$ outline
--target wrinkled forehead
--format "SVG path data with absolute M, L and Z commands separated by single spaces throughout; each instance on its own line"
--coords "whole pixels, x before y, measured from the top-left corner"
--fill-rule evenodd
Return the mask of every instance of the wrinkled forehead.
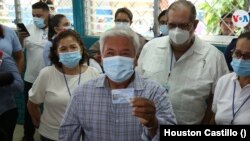
M 175 4 L 177 5 L 173 5 L 171 8 L 170 10 L 169 8 L 168 15 L 168 22 L 171 23 L 182 23 L 189 22 L 191 18 L 191 13 L 190 8 L 189 8 L 185 6 L 180 4 Z
M 244 38 L 239 38 L 237 41 L 236 46 L 236 50 L 241 50 L 239 51 L 250 53 L 250 39 Z

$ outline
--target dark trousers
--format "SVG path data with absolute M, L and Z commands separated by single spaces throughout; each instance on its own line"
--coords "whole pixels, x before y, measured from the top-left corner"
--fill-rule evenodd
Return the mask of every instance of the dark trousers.
M 55 141 L 50 139 L 49 139 L 41 135 L 40 138 L 41 141 Z
M 0 133 L 1 131 L 0 140 L 3 141 L 1 140 L 6 141 L 12 141 L 13 139 L 13 135 L 15 128 L 17 120 L 18 115 L 18 111 L 17 108 L 15 108 L 10 110 L 9 110 L 0 115 Z
M 31 88 L 33 84 L 25 81 L 24 91 L 25 99 L 25 104 L 24 102 L 25 106 L 24 105 L 25 109 L 24 122 L 24 137 L 26 141 L 32 141 L 33 139 L 34 134 L 35 132 L 35 128 L 32 122 L 32 120 L 27 108 L 28 97 L 28 93 Z

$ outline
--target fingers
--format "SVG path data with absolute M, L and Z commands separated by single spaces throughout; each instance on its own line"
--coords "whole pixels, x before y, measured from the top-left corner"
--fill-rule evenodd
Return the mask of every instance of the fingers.
M 40 118 L 32 118 L 33 125 L 37 128 L 39 127 L 40 122 Z
M 130 102 L 132 107 L 145 107 L 146 106 L 151 107 L 155 107 L 154 102 L 142 97 L 137 97 L 133 98 Z
M 149 100 L 145 98 L 141 98 L 142 97 L 138 98 L 133 98 L 130 103 L 132 107 L 132 115 L 133 115 L 139 118 L 140 122 L 145 126 L 147 126 L 152 123 L 152 122 L 155 118 L 156 110 L 154 102 Z

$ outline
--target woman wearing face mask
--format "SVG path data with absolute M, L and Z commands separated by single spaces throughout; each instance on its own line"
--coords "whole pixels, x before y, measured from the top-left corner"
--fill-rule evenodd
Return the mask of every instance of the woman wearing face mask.
M 157 37 L 160 37 L 168 35 L 168 31 L 167 20 L 168 22 L 167 17 L 167 11 L 168 13 L 167 9 L 165 10 L 164 10 L 159 14 L 158 19 L 159 27 L 160 35 Z
M 215 124 L 223 124 L 227 125 L 231 124 L 238 125 L 242 124 L 245 125 L 250 125 L 250 90 L 250 32 L 245 32 L 239 36 L 236 44 L 236 48 L 234 51 L 232 56 L 233 58 L 231 65 L 234 71 L 232 73 L 225 75 L 219 79 L 215 90 L 212 110 L 215 114 Z
M 62 32 L 57 35 L 53 42 L 52 47 L 50 51 L 50 59 L 53 65 L 52 66 L 48 66 L 42 69 L 38 77 L 34 83 L 29 93 L 28 109 L 30 114 L 32 118 L 33 124 L 39 128 L 39 132 L 41 135 L 41 141 L 54 140 L 58 140 L 58 132 L 59 126 L 67 105 L 72 94 L 74 90 L 78 85 L 82 84 L 91 79 L 95 78 L 98 74 L 97 70 L 84 64 L 88 59 L 88 55 L 79 35 L 75 32 L 71 30 L 67 30 Z M 44 110 L 42 115 L 39 106 L 43 103 Z
M 51 63 L 49 59 L 49 52 L 52 45 L 53 40 L 56 36 L 58 34 L 62 31 L 70 29 L 72 29 L 71 25 L 69 21 L 66 17 L 67 16 L 60 14 L 58 14 L 54 16 L 50 19 L 49 23 L 48 38 L 47 44 L 46 42 L 43 53 L 43 56 L 46 67 L 47 66 L 51 65 Z

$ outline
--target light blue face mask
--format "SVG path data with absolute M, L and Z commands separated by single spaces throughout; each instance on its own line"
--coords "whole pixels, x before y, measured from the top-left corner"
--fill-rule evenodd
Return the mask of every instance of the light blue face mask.
M 75 52 L 60 53 L 59 54 L 59 62 L 61 62 L 65 67 L 69 68 L 73 68 L 77 66 L 78 64 L 79 66 L 79 61 L 80 61 L 82 57 L 80 51 L 73 51 Z
M 128 22 L 115 22 L 115 26 L 117 27 L 130 28 L 130 23 Z
M 103 65 L 104 71 L 108 78 L 115 82 L 119 83 L 123 82 L 127 80 L 133 75 L 134 71 L 134 59 L 132 58 L 120 56 L 115 56 L 113 57 L 109 57 L 103 58 Z
M 43 18 L 33 17 L 34 24 L 39 28 L 41 29 L 45 27 L 46 26 L 45 21 Z
M 161 34 L 165 36 L 166 35 L 168 35 L 168 29 L 167 25 L 161 25 L 160 24 L 159 29 L 161 33 Z
M 246 77 L 246 76 L 250 76 L 250 61 L 248 61 L 240 59 L 233 58 L 232 63 L 231 61 L 231 65 L 235 73 L 239 76 Z

